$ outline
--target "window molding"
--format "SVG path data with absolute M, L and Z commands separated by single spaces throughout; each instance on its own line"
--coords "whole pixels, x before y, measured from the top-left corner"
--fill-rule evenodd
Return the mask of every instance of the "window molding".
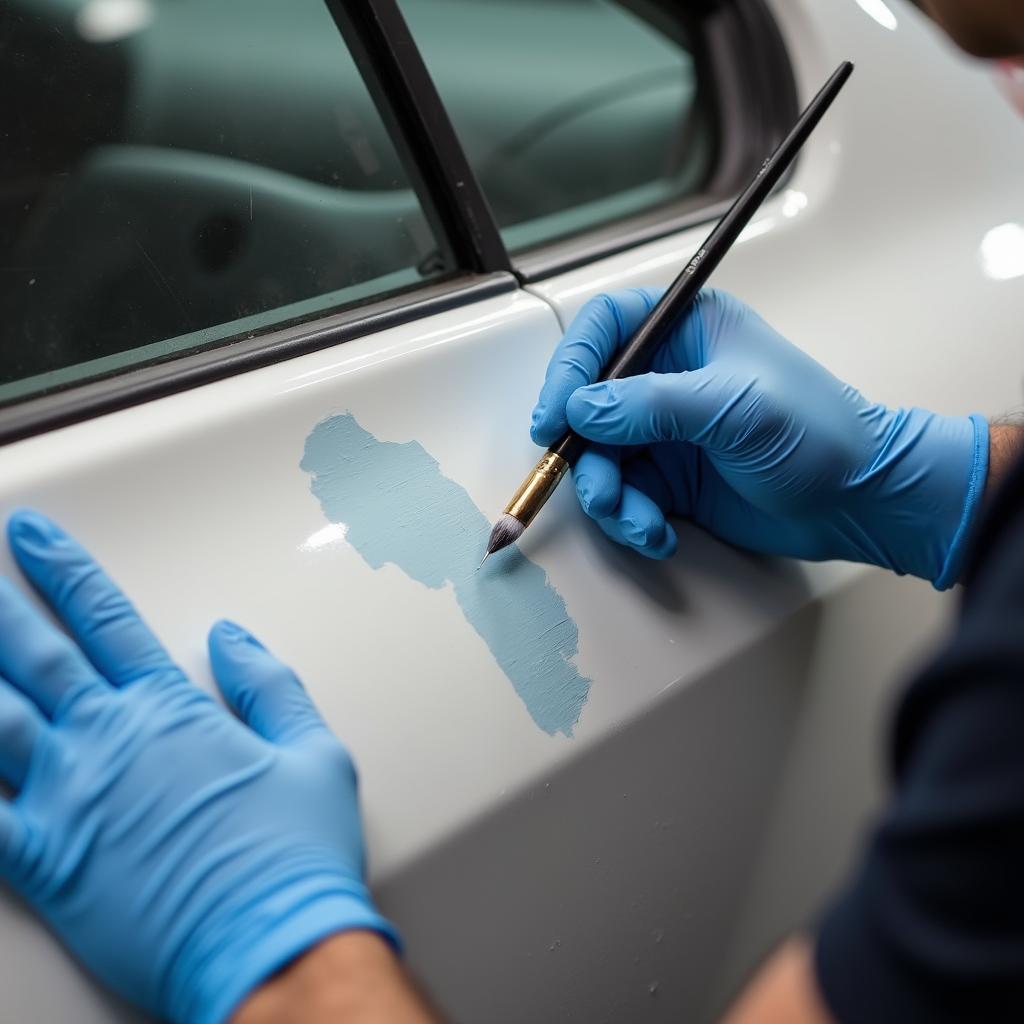
M 687 15 L 682 13 L 678 0 L 617 0 L 671 39 L 684 27 L 698 39 L 698 79 L 710 80 L 716 121 L 719 128 L 716 160 L 710 179 L 699 193 L 518 253 L 514 259 L 516 272 L 524 284 L 536 283 L 592 262 L 711 221 L 723 214 L 771 149 L 781 140 L 799 115 L 797 88 L 789 55 L 777 24 L 764 0 L 706 0 Z M 783 189 L 794 172 L 792 167 L 777 188 Z
M 513 272 L 513 265 L 487 201 L 415 41 L 396 0 L 324 0 L 349 49 L 426 212 L 436 215 L 435 233 L 439 240 L 446 239 L 452 248 L 455 265 L 477 273 Z
M 0 446 L 5 444 L 147 402 L 330 347 L 361 337 L 518 290 L 520 282 L 508 272 L 485 275 L 463 275 L 310 320 L 272 329 L 266 333 L 160 361 L 48 394 L 38 395 L 0 409 Z

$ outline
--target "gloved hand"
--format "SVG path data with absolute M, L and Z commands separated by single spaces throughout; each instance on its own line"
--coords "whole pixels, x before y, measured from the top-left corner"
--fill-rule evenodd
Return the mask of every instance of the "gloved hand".
M 28 901 L 77 957 L 115 991 L 163 1019 L 191 1024 L 221 1023 L 247 994 L 285 963 L 333 932 L 371 929 L 396 942 L 393 930 L 375 911 L 363 881 L 364 855 L 352 761 L 317 713 L 298 679 L 243 629 L 225 621 L 214 626 L 209 637 L 210 658 L 220 688 L 242 723 L 187 680 L 118 589 L 76 542 L 39 513 L 20 512 L 8 522 L 9 542 L 20 568 L 65 624 L 75 642 L 46 621 L 8 581 L 0 583 L 0 775 L 17 791 L 13 801 L 0 801 L 0 874 Z
M 702 293 L 653 360 L 652 372 L 616 382 L 592 384 L 610 357 L 630 336 L 662 294 L 660 290 L 635 290 L 594 299 L 581 310 L 552 358 L 533 418 L 532 437 L 541 446 L 551 445 L 569 427 L 595 443 L 579 460 L 574 473 L 579 501 L 609 537 L 652 558 L 670 557 L 678 540 L 667 516 L 687 517 L 726 541 L 755 551 L 814 560 L 841 559 L 871 563 L 930 580 L 940 589 L 953 585 L 960 575 L 966 541 L 987 480 L 988 426 L 983 417 L 945 417 L 919 409 L 893 410 L 871 403 L 777 333 L 755 313 L 729 294 L 712 290 Z

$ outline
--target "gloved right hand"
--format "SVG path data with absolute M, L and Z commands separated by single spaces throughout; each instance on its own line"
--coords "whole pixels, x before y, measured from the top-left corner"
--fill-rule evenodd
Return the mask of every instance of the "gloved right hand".
M 661 296 L 658 290 L 634 290 L 593 299 L 580 312 L 553 356 L 533 419 L 533 441 L 547 447 L 570 428 L 595 443 L 579 460 L 574 471 L 579 502 L 611 538 L 655 559 L 671 556 L 678 540 L 667 516 L 688 517 L 726 541 L 759 552 L 816 560 L 842 559 L 875 564 L 930 580 L 940 589 L 953 585 L 960 575 L 966 542 L 985 487 L 988 464 L 988 425 L 982 416 L 946 417 L 918 409 L 894 410 L 872 403 L 782 337 L 746 305 L 722 291 L 703 291 L 655 357 L 650 374 L 595 385 L 602 368 L 630 337 Z

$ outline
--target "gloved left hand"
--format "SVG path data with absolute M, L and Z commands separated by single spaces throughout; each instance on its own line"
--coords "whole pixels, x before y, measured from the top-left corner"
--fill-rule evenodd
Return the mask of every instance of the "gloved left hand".
M 209 651 L 218 684 L 241 723 L 188 681 L 111 580 L 76 542 L 39 513 L 20 512 L 9 520 L 8 539 L 19 566 L 71 633 L 75 643 L 41 616 L 8 581 L 0 583 L 0 775 L 17 791 L 13 801 L 0 801 L 0 874 L 27 900 L 78 958 L 116 992 L 161 1018 L 192 1024 L 222 1022 L 245 996 L 278 968 L 330 934 L 353 929 L 376 931 L 396 944 L 393 928 L 375 911 L 363 880 L 364 854 L 352 761 L 320 717 L 296 676 L 239 626 L 220 621 L 209 634 Z

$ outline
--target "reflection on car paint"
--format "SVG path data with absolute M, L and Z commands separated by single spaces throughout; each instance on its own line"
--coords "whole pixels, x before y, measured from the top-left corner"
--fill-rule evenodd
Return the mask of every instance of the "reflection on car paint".
M 310 487 L 329 523 L 344 527 L 346 540 L 374 570 L 391 563 L 425 586 L 438 590 L 450 583 L 466 620 L 483 639 L 538 726 L 551 735 L 560 732 L 570 737 L 589 694 L 590 680 L 581 676 L 574 662 L 578 648 L 578 629 L 544 571 L 513 546 L 493 557 L 477 572 L 491 525 L 460 485 L 443 475 L 436 460 L 415 440 L 403 444 L 378 440 L 347 413 L 322 420 L 308 436 L 300 467 L 311 476 Z
M 1000 225 L 987 232 L 980 246 L 979 254 L 983 271 L 986 276 L 996 281 L 1009 281 L 1024 275 L 1024 226 L 1013 222 Z

